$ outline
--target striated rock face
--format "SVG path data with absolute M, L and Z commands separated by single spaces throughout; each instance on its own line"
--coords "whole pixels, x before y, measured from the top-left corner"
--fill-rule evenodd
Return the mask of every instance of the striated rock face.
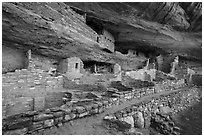
M 3 27 L 3 32 L 2 36 L 3 41 L 3 45 L 13 47 L 19 48 L 25 50 L 32 49 L 32 52 L 42 54 L 48 56 L 54 56 L 64 58 L 73 56 L 77 56 L 83 59 L 91 59 L 96 60 L 98 59 L 106 61 L 106 57 L 111 57 L 111 55 L 105 53 L 101 53 L 99 47 L 95 41 L 97 34 L 89 27 L 82 21 L 78 17 L 76 13 L 71 10 L 68 6 L 63 3 L 3 3 L 3 17 L 2 21 Z M 99 54 L 103 54 L 102 56 Z
M 138 5 L 139 6 L 143 9 L 139 15 L 140 16 L 148 20 L 157 22 L 161 24 L 166 24 L 176 28 L 185 29 L 189 28 L 190 24 L 189 23 L 186 19 L 185 15 L 185 11 L 180 7 L 179 3 L 173 2 L 153 2 L 151 3 L 136 3 L 134 7 Z M 128 4 L 131 5 L 131 3 Z
M 187 21 L 190 22 L 191 26 L 190 24 L 189 30 L 198 31 L 202 31 L 202 3 L 200 2 L 185 2 L 183 3 L 179 3 L 180 5 L 185 11 L 188 16 L 187 17 Z
M 165 2 L 163 3 L 67 3 L 67 4 L 78 8 L 87 13 L 87 17 L 94 21 L 101 22 L 104 27 L 115 33 L 117 38 L 116 43 L 116 50 L 123 51 L 130 48 L 140 50 L 147 52 L 166 52 L 176 54 L 187 57 L 200 58 L 201 56 L 201 29 L 199 29 L 195 32 L 188 32 L 190 28 L 198 27 L 192 24 L 192 21 L 194 21 L 202 26 L 201 20 L 190 20 L 187 18 L 191 17 L 191 13 L 196 13 L 195 10 L 192 6 L 191 9 L 186 8 L 182 8 L 183 3 L 169 3 Z M 196 11 L 201 12 L 201 8 Z M 187 10 L 189 11 L 187 15 Z
M 4 2 L 2 5 L 2 42 L 4 46 L 18 48 L 24 51 L 31 49 L 33 53 L 42 54 L 48 56 L 53 56 L 57 58 L 65 58 L 74 56 L 78 56 L 83 60 L 92 60 L 104 62 L 110 62 L 114 63 L 127 62 L 131 59 L 127 57 L 116 56 L 116 53 L 109 53 L 101 49 L 97 42 L 97 38 L 98 34 L 90 27 L 87 24 L 94 23 L 106 29 L 112 33 L 115 38 L 115 48 L 117 51 L 124 52 L 128 49 L 134 49 L 142 51 L 142 52 L 155 54 L 162 53 L 164 54 L 171 53 L 190 58 L 201 59 L 202 55 L 201 44 L 202 46 L 202 33 L 201 35 L 202 23 L 201 19 L 202 17 L 201 9 L 202 7 L 201 3 L 135 3 L 53 3 L 8 3 Z M 75 12 L 82 14 L 86 13 L 86 14 L 87 25 L 81 15 L 80 15 Z

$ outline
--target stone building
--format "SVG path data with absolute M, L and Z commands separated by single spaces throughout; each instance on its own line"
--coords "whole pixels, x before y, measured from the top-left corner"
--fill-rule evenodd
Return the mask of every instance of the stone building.
M 178 67 L 179 59 L 179 57 L 177 55 L 174 59 L 174 60 L 171 64 L 171 70 L 170 74 L 175 75 L 176 68 Z
M 162 70 L 163 59 L 162 55 L 160 55 L 156 57 L 156 63 L 157 61 L 156 68 L 156 69 L 161 70 Z
M 116 72 L 115 70 L 119 70 L 120 69 L 119 66 L 116 65 L 115 67 L 114 64 L 103 62 L 99 62 L 91 60 L 87 61 L 82 62 L 84 63 L 84 69 L 86 73 L 93 74 L 112 74 Z
M 115 40 L 112 34 L 106 30 L 104 28 L 99 35 L 99 36 L 97 40 L 97 41 L 100 45 L 101 47 L 105 49 L 111 51 L 109 52 L 114 52 L 115 46 L 114 44 Z
M 57 68 L 57 62 L 59 62 L 55 59 L 41 55 L 38 55 L 34 53 L 30 50 L 25 51 L 25 50 L 14 49 L 14 48 L 3 46 L 2 49 L 3 50 L 2 55 L 2 72 L 4 73 L 9 72 L 13 72 L 16 70 L 27 69 L 31 70 L 36 69 L 40 69 L 44 71 L 48 72 L 51 70 L 56 70 Z
M 136 50 L 129 49 L 128 51 L 128 55 L 131 56 L 141 57 L 145 57 L 145 55 L 143 53 Z
M 60 73 L 62 73 L 67 74 L 65 75 L 69 77 L 70 75 L 70 78 L 77 78 L 81 77 L 83 69 L 83 63 L 81 59 L 77 57 L 72 57 L 70 58 L 62 59 L 59 63 L 57 70 Z

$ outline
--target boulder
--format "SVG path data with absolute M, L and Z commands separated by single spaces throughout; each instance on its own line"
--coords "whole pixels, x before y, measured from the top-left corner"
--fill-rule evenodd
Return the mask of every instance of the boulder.
M 166 106 L 160 106 L 159 109 L 159 113 L 164 114 L 168 114 L 172 112 L 172 109 L 170 107 Z
M 134 122 L 134 127 L 139 128 L 144 128 L 144 120 L 145 122 L 143 115 L 143 113 L 141 112 L 136 113 L 134 116 L 133 114 Z
M 122 118 L 122 122 L 123 121 L 131 125 L 131 128 L 135 127 L 134 126 L 134 118 L 132 116 L 129 116 Z
M 115 119 L 117 118 L 113 115 L 107 115 L 102 119 L 107 120 Z

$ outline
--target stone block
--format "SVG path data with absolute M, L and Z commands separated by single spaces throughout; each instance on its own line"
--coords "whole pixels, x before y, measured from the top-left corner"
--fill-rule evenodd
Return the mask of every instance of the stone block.
M 60 123 L 63 123 L 64 119 L 64 117 L 57 117 L 59 118 L 55 118 L 54 121 L 54 125 L 56 125 Z
M 34 121 L 37 121 L 35 122 L 40 121 L 41 121 L 49 119 L 52 119 L 53 117 L 53 115 L 51 114 L 45 114 L 41 113 L 43 114 L 39 114 L 35 116 L 34 117 Z
M 71 109 L 71 113 L 76 114 L 77 114 L 77 110 L 76 107 L 74 107 Z
M 113 115 L 115 115 L 116 119 L 120 119 L 124 116 L 123 115 L 121 112 L 117 112 Z
M 79 114 L 78 118 L 79 116 L 79 118 L 89 115 L 89 111 L 85 111 L 85 112 Z
M 98 108 L 98 104 L 92 104 L 92 108 L 95 108 L 93 109 Z
M 120 94 L 120 98 L 124 98 L 126 96 L 124 94 Z
M 100 113 L 104 112 L 104 107 L 99 107 L 98 110 L 99 115 Z
M 28 127 L 29 133 L 32 133 L 33 132 L 44 128 L 44 121 L 40 121 L 36 122 L 32 122 L 34 123 L 32 125 Z
M 108 105 L 110 103 L 106 100 L 105 100 L 102 102 L 104 106 Z
M 137 128 L 144 128 L 144 124 L 145 120 L 144 121 L 143 113 L 141 112 L 136 113 L 134 116 L 133 114 L 134 122 L 135 125 L 133 125 Z
M 167 106 L 160 106 L 159 108 L 159 112 L 163 114 L 167 114 L 172 112 L 171 108 Z
M 66 115 L 65 116 L 64 121 L 67 122 L 71 120 L 72 119 L 70 115 L 68 114 Z
M 59 107 L 54 107 L 49 109 L 51 110 L 49 111 L 53 112 L 57 112 L 61 111 L 61 108 Z
M 21 129 L 12 130 L 4 132 L 3 131 L 3 135 L 23 135 L 27 134 L 28 130 L 28 128 L 23 128 Z
M 149 128 L 151 123 L 150 119 L 152 118 L 150 117 L 146 119 L 145 120 L 144 127 L 147 128 Z
M 89 115 L 97 114 L 98 112 L 98 108 L 93 108 L 89 111 Z
M 54 126 L 54 120 L 53 119 L 49 119 L 44 121 L 44 126 L 45 128 Z
M 115 106 L 116 104 L 117 106 L 120 104 L 120 100 L 118 100 L 115 102 Z
M 125 97 L 125 99 L 131 99 L 132 98 L 128 93 Z
M 62 126 L 64 124 L 62 123 L 58 123 L 57 126 L 58 127 Z
M 129 107 L 125 108 L 125 110 L 127 114 L 132 112 L 132 107 Z
M 53 114 L 54 118 L 63 117 L 64 116 L 64 112 L 62 111 L 57 111 L 59 112 L 54 112 Z
M 103 103 L 101 102 L 96 102 L 97 105 L 98 103 L 98 107 L 102 107 L 103 105 Z
M 73 119 L 77 118 L 77 115 L 73 113 L 70 114 L 71 119 Z
M 65 105 L 64 105 L 60 107 L 60 110 L 64 112 L 66 114 L 70 114 L 71 112 L 71 108 L 69 106 Z
M 126 116 L 128 117 L 123 117 L 122 120 L 123 121 L 131 125 L 131 129 L 132 128 L 134 127 L 134 118 L 131 116 Z
M 116 98 L 112 98 L 112 101 L 115 102 L 119 99 Z
M 85 108 L 81 106 L 76 106 L 78 107 L 75 107 L 77 111 L 78 114 L 80 114 L 84 112 L 85 110 Z
M 87 105 L 85 106 L 84 106 L 87 111 L 89 111 L 93 108 L 92 107 L 91 105 Z

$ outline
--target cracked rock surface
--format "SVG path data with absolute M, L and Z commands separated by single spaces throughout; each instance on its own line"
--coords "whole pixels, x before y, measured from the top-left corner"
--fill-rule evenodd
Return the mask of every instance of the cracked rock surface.
M 39 3 L 35 2 L 31 3 L 10 3 L 4 2 L 2 5 L 2 40 L 3 45 L 17 48 L 23 50 L 31 49 L 35 53 L 58 58 L 64 58 L 73 56 L 77 56 L 84 60 L 94 60 L 96 61 L 118 63 L 131 60 L 128 58 L 118 56 L 114 53 L 111 54 L 106 52 L 101 49 L 95 39 L 97 34 L 87 25 L 80 19 L 79 15 L 69 7 L 76 7 L 82 11 L 87 13 L 87 19 L 100 24 L 106 29 L 110 31 L 115 37 L 115 42 L 116 50 L 121 52 L 129 48 L 139 50 L 143 52 L 158 52 L 171 53 L 186 57 L 188 58 L 201 59 L 201 53 L 202 37 L 201 32 L 202 28 L 201 13 L 201 3 L 191 3 L 187 4 L 179 3 L 113 3 L 48 3 Z

